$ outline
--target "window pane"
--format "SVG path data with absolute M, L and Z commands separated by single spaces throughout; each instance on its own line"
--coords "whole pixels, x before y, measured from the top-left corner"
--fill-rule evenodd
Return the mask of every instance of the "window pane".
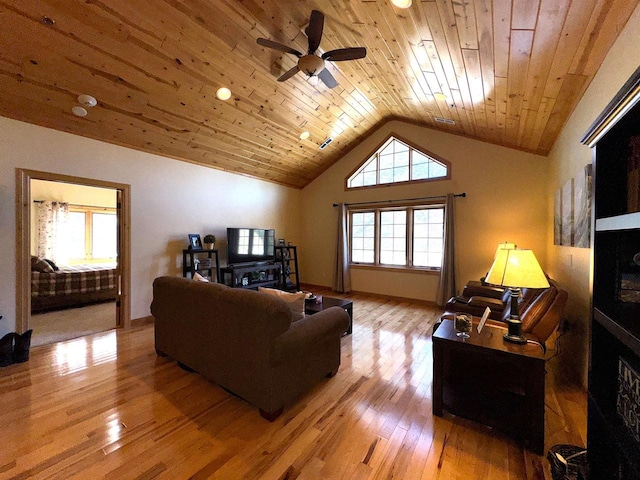
M 363 186 L 375 185 L 376 183 L 376 173 L 374 172 L 365 172 L 363 175 Z
M 404 166 L 408 166 L 409 164 L 409 153 L 410 152 L 406 151 L 405 152 L 397 153 L 395 155 L 394 161 L 394 165 L 395 167 Z
M 386 169 L 384 170 L 380 170 L 380 184 L 392 183 L 393 181 L 393 170 L 391 169 Z
M 364 177 L 363 173 L 360 173 L 351 178 L 351 179 L 349 183 L 349 187 L 354 187 L 363 186 Z
M 394 265 L 407 265 L 406 248 L 406 210 L 382 212 L 380 217 L 382 237 L 380 252 L 380 263 Z
M 431 162 L 429 165 L 429 178 L 433 178 L 442 177 L 447 175 L 447 170 L 445 166 L 437 162 Z
M 373 263 L 374 259 L 374 250 L 375 216 L 374 212 L 355 212 L 351 214 L 351 261 L 359 263 Z
M 67 251 L 70 259 L 84 259 L 87 257 L 85 249 L 85 212 L 69 212 L 69 229 L 70 239 Z
M 380 158 L 380 163 L 379 167 L 381 170 L 384 169 L 388 169 L 393 168 L 394 164 L 394 156 L 392 155 L 381 155 Z
M 115 214 L 110 214 L 92 213 L 92 258 L 116 258 L 117 254 L 117 218 Z
M 394 140 L 394 149 L 396 153 L 407 152 L 409 151 L 409 149 L 408 145 L 405 144 L 396 140 Z
M 429 209 L 419 209 L 414 210 L 413 249 L 413 265 L 425 267 L 441 267 L 443 244 L 443 208 L 431 208 Z
M 412 167 L 412 179 L 415 180 L 424 179 L 429 178 L 429 171 L 428 166 L 425 162 L 425 164 L 417 164 L 419 165 L 414 164 Z
M 376 162 L 375 160 L 375 156 L 371 158 L 367 164 L 363 169 L 364 172 L 371 172 L 371 171 L 375 172 L 377 168 Z
M 400 182 L 409 180 L 409 171 L 408 167 L 400 167 L 395 169 L 394 170 L 394 182 Z

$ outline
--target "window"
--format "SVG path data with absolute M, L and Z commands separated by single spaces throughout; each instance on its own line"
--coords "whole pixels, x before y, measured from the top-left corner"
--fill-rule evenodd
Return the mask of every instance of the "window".
M 362 210 L 353 210 L 349 212 L 350 222 L 349 238 L 350 252 L 350 262 L 353 264 L 403 268 L 411 268 L 431 270 L 439 270 L 441 266 L 443 247 L 444 215 L 444 205 L 421 205 L 419 206 L 400 206 Z
M 117 218 L 115 209 L 101 208 L 90 208 L 70 206 L 69 216 L 70 236 L 69 250 L 71 264 L 76 264 L 88 261 L 93 262 L 107 262 L 114 261 L 117 256 Z
M 405 182 L 420 181 L 450 178 L 448 162 L 436 158 L 432 155 L 421 151 L 407 142 L 391 136 L 374 152 L 372 156 L 359 167 L 347 180 L 347 189 Z

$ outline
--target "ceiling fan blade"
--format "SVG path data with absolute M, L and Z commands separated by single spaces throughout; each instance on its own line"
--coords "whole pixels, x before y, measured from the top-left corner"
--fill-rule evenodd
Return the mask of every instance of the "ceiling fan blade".
M 283 82 L 287 80 L 296 74 L 299 70 L 298 66 L 296 65 L 282 75 L 276 80 L 279 82 Z
M 309 24 L 305 30 L 305 32 L 308 38 L 309 49 L 308 53 L 312 54 L 318 49 L 322 37 L 324 21 L 324 15 L 320 11 L 316 10 L 312 10 Z
M 270 40 L 262 38 L 258 38 L 257 43 L 262 46 L 295 55 L 300 58 L 304 55 L 300 52 L 292 48 Z
M 332 89 L 338 85 L 337 81 L 335 79 L 328 69 L 324 68 L 318 75 L 318 76 L 323 83 L 328 87 Z
M 332 61 L 342 61 L 358 59 L 366 57 L 366 48 L 362 47 L 354 47 L 352 48 L 345 48 L 333 50 L 326 52 L 322 55 L 322 59 Z

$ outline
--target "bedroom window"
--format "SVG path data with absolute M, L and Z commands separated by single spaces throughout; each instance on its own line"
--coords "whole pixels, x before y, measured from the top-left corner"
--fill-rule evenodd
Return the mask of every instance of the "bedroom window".
M 347 178 L 346 187 L 348 189 L 367 187 L 384 186 L 392 184 L 423 181 L 450 179 L 450 167 L 449 163 L 427 152 L 421 150 L 404 140 L 401 140 L 394 136 L 390 136 L 376 151 Z
M 103 208 L 90 208 L 69 206 L 70 242 L 70 264 L 108 262 L 115 261 L 117 254 L 117 218 L 115 209 Z
M 444 205 L 399 206 L 361 210 L 354 209 L 349 212 L 349 231 L 350 263 L 354 265 L 429 270 L 439 270 L 441 266 L 443 247 L 444 215 Z

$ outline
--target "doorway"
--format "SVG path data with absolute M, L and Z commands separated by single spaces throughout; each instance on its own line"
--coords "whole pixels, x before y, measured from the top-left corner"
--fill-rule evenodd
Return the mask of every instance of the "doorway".
M 64 326 L 63 331 L 48 337 L 52 341 L 64 338 L 65 330 L 74 330 L 73 322 L 79 322 L 75 337 L 101 329 L 98 324 L 108 322 L 111 326 L 128 328 L 130 324 L 130 304 L 129 300 L 130 282 L 130 238 L 129 234 L 130 214 L 130 185 L 45 172 L 16 169 L 17 218 L 17 297 L 16 326 L 18 332 L 24 332 L 33 326 L 45 324 L 49 327 L 51 322 L 55 321 Z M 64 268 L 66 274 L 77 275 L 66 271 L 87 269 L 106 270 L 96 273 L 105 277 L 99 281 L 107 285 L 106 274 L 109 273 L 110 290 L 102 292 L 89 292 L 83 283 L 82 293 L 76 296 L 75 290 L 70 296 L 47 297 L 43 299 L 38 297 L 40 287 L 35 282 L 40 273 L 32 274 L 32 262 L 38 262 L 38 255 L 34 255 L 36 236 L 34 200 L 41 200 L 32 194 L 42 195 L 43 185 L 54 191 L 67 191 L 76 193 L 91 188 L 93 193 L 102 193 L 113 197 L 113 205 L 101 208 L 86 204 L 95 202 L 74 202 L 73 215 L 77 229 L 78 218 L 85 214 L 87 221 L 107 225 L 115 220 L 116 253 L 114 257 L 107 246 L 94 245 L 87 235 L 87 250 L 77 253 L 81 247 L 77 245 L 70 259 L 64 262 L 71 265 Z M 106 264 L 98 265 L 101 256 L 110 261 L 112 269 L 108 272 Z M 90 273 L 85 273 L 82 280 L 87 285 L 93 280 L 88 280 Z M 39 344 L 34 328 L 34 345 Z M 82 268 L 73 266 L 84 262 L 88 262 Z M 96 248 L 97 257 L 92 257 L 92 248 Z M 44 309 L 48 318 L 39 317 Z M 70 303 L 73 308 L 66 308 Z

